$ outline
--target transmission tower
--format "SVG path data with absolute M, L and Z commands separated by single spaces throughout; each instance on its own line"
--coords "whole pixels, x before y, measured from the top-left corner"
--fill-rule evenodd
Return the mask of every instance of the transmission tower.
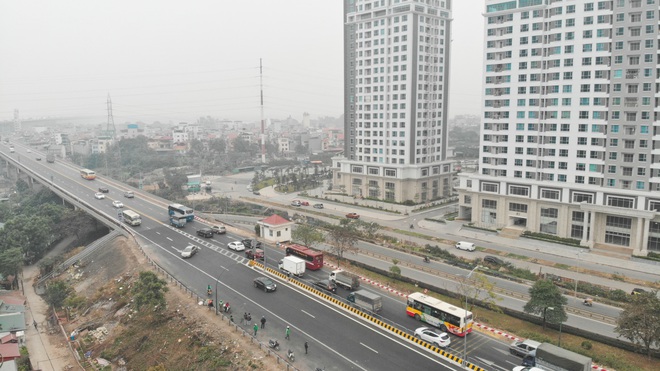
M 110 137 L 114 140 L 116 139 L 116 130 L 113 117 L 112 107 L 112 103 L 111 98 L 109 93 L 108 92 L 107 101 L 107 113 L 108 117 L 107 120 L 106 135 Z

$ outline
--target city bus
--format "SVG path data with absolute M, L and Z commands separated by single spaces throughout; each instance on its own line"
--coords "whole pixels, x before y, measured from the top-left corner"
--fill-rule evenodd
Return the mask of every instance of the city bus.
M 123 210 L 122 211 L 122 215 L 123 221 L 132 226 L 139 226 L 141 223 L 141 216 L 137 213 L 131 210 L 125 209 Z
M 416 319 L 430 324 L 440 329 L 444 332 L 450 332 L 458 336 L 464 336 L 468 333 L 472 332 L 473 318 L 472 312 L 466 310 L 419 292 L 408 295 L 406 313 L 410 316 Z
M 305 246 L 296 244 L 291 244 L 286 246 L 285 251 L 286 256 L 292 255 L 300 258 L 306 261 L 306 269 L 311 270 L 317 270 L 323 268 L 323 253 L 319 251 L 313 250 Z
M 81 177 L 87 180 L 93 180 L 96 178 L 96 174 L 94 171 L 87 169 L 81 169 L 80 172 Z
M 174 216 L 179 217 L 185 216 L 186 218 L 186 222 L 192 222 L 194 219 L 194 211 L 193 209 L 180 204 L 170 204 L 168 207 L 168 212 L 170 216 Z

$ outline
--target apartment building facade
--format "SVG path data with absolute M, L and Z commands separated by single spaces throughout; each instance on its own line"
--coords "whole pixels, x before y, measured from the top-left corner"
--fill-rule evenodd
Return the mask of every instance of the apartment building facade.
M 353 196 L 399 202 L 422 203 L 451 195 L 452 168 L 446 157 L 447 137 L 447 97 L 450 48 L 451 2 L 438 0 L 344 0 L 344 126 L 344 154 L 333 159 L 333 187 Z
M 578 240 L 584 246 L 641 255 L 660 251 L 660 132 L 659 109 L 660 71 L 658 63 L 659 25 L 659 0 L 529 0 L 507 1 L 486 0 L 484 67 L 479 168 L 477 174 L 460 174 L 459 199 L 459 217 L 471 220 L 478 227 L 498 229 L 514 226 L 530 231 Z

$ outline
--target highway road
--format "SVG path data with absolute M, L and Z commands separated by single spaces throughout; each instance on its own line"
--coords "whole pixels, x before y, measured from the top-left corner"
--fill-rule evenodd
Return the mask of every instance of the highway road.
M 416 363 L 421 356 L 437 366 L 438 358 L 378 328 L 362 322 L 311 293 L 280 281 L 276 294 L 266 294 L 252 288 L 252 279 L 263 273 L 247 266 L 245 256 L 226 250 L 226 243 L 243 237 L 230 233 L 209 239 L 200 239 L 194 234 L 203 224 L 194 222 L 179 230 L 167 226 L 166 206 L 169 202 L 137 189 L 135 199 L 122 198 L 123 191 L 130 188 L 121 183 L 101 177 L 94 181 L 86 181 L 78 175 L 79 168 L 60 161 L 53 164 L 46 164 L 44 154 L 39 155 L 43 161 L 35 161 L 37 154 L 17 145 L 14 156 L 55 183 L 72 191 L 83 200 L 112 216 L 116 216 L 118 210 L 111 206 L 111 201 L 117 199 L 143 215 L 143 226 L 133 228 L 153 257 L 174 276 L 203 296 L 207 285 L 218 285 L 220 298 L 231 303 L 237 323 L 245 310 L 251 313 L 254 321 L 264 315 L 269 319 L 265 331 L 259 334 L 263 342 L 266 336 L 282 339 L 285 324 L 293 326 L 294 334 L 302 334 L 314 350 L 313 361 L 315 365 L 342 364 L 341 369 L 375 369 L 380 352 L 399 355 L 398 359 Z M 450 289 L 455 289 L 457 277 L 467 274 L 465 270 L 437 262 L 422 264 L 419 257 L 362 242 L 358 246 L 365 253 L 352 258 L 386 270 L 390 267 L 392 258 L 399 259 L 403 275 Z M 508 354 L 507 344 L 478 333 L 468 336 L 468 360 L 487 369 L 508 370 L 520 363 L 520 359 Z M 617 315 L 619 309 L 598 304 L 592 308 L 581 308 L 580 302 L 569 297 L 569 307 L 582 311 L 589 309 L 585 317 L 574 314 L 569 315 L 568 325 L 581 326 L 606 336 L 613 336 L 611 324 L 595 319 L 600 315 L 612 317 Z M 405 315 L 405 305 L 402 299 L 367 287 L 385 298 L 384 320 L 409 333 L 423 325 Z M 501 291 L 501 305 L 521 310 L 529 286 L 491 277 Z M 202 246 L 202 251 L 190 260 L 181 259 L 178 252 L 190 242 Z M 274 267 L 283 255 L 281 251 L 266 245 L 267 266 Z M 448 352 L 462 356 L 464 339 L 452 336 L 452 344 Z M 92 196 L 99 186 L 107 186 L 110 190 L 105 200 L 97 200 Z M 304 279 L 308 282 L 327 277 L 328 271 L 309 272 Z M 252 196 L 245 188 L 244 182 L 236 182 L 231 192 Z M 359 339 L 343 350 L 342 333 L 352 339 Z M 302 342 L 292 342 L 292 349 L 299 355 L 303 353 Z M 344 298 L 348 293 L 340 288 L 337 297 Z M 342 216 L 342 210 L 329 211 Z M 385 365 L 396 364 L 389 360 Z M 446 367 L 457 367 L 442 363 Z
M 36 172 L 42 174 L 54 184 L 76 195 L 79 199 L 109 215 L 116 217 L 118 210 L 111 205 L 112 200 L 121 200 L 127 208 L 135 210 L 143 216 L 143 224 L 132 229 L 158 263 L 185 284 L 203 295 L 208 284 L 217 285 L 220 299 L 231 302 L 236 321 L 240 319 L 242 311 L 250 311 L 254 321 L 264 315 L 267 319 L 266 329 L 257 336 L 264 343 L 271 337 L 280 339 L 282 356 L 289 347 L 297 353 L 296 366 L 305 368 L 324 367 L 328 370 L 382 370 L 406 368 L 413 364 L 424 369 L 460 369 L 457 365 L 449 362 L 419 346 L 337 307 L 314 293 L 278 279 L 278 290 L 274 293 L 265 293 L 253 287 L 253 279 L 264 274 L 258 269 L 250 268 L 244 255 L 228 251 L 225 243 L 242 237 L 230 233 L 203 240 L 195 236 L 195 231 L 204 225 L 194 221 L 179 231 L 167 225 L 167 201 L 135 189 L 136 198 L 126 199 L 121 194 L 130 187 L 113 180 L 100 177 L 93 181 L 83 180 L 79 174 L 79 168 L 61 161 L 51 164 L 45 162 L 45 154 L 32 151 L 28 153 L 26 148 L 15 142 L 16 153 L 10 154 L 6 145 L 0 151 Z M 202 250 L 192 258 L 184 260 L 180 256 L 180 250 L 191 242 L 200 246 Z M 279 250 L 266 247 L 266 255 L 270 266 L 283 254 Z M 101 185 L 109 189 L 105 199 L 96 200 L 93 195 Z M 400 321 L 408 320 L 412 329 L 420 324 L 406 317 L 403 309 L 399 311 Z M 283 340 L 286 325 L 292 328 L 291 341 Z M 312 353 L 304 357 L 303 341 L 309 342 Z M 318 272 L 307 275 L 312 279 L 327 276 L 328 272 Z M 191 306 L 183 310 L 207 310 Z M 37 156 L 42 157 L 42 161 L 36 161 Z

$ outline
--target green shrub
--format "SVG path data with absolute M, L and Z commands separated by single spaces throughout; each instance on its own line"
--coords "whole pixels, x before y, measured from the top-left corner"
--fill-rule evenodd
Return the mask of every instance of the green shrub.
M 593 345 L 592 344 L 590 341 L 586 340 L 581 343 L 581 347 L 586 350 L 591 350 Z

